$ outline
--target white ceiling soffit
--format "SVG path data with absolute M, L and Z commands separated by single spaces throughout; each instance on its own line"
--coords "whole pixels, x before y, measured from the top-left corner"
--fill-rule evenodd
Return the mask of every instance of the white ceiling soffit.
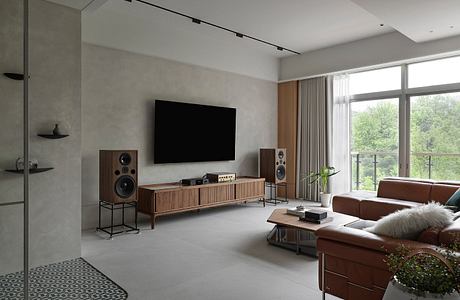
M 379 18 L 386 24 L 392 27 L 411 39 L 416 42 L 424 42 L 453 36 L 460 35 L 460 0 L 351 0 L 374 15 Z
M 174 10 L 238 31 L 299 52 L 304 52 L 339 44 L 394 31 L 389 26 L 379 26 L 382 22 L 377 18 L 351 1 L 337 0 L 292 0 L 286 1 L 270 0 L 145 0 L 152 3 Z M 165 24 L 185 30 L 200 30 L 207 35 L 208 31 L 203 29 L 205 25 L 198 26 L 190 23 L 187 27 L 182 29 L 184 23 L 179 16 L 159 11 L 158 9 L 134 2 L 127 7 L 125 0 L 111 0 L 99 9 L 106 10 L 121 14 L 129 13 L 140 18 L 156 18 L 160 16 L 168 19 Z M 285 51 L 281 52 L 269 46 L 260 45 L 252 40 L 248 45 L 259 52 L 264 46 L 267 50 L 262 51 L 278 57 L 292 54 Z M 235 37 L 230 34 L 214 29 L 220 36 L 219 40 L 226 39 L 235 43 Z M 144 29 L 154 31 L 155 27 Z
M 62 5 L 70 7 L 78 10 L 82 10 L 92 2 L 94 0 L 47 0 L 47 1 Z

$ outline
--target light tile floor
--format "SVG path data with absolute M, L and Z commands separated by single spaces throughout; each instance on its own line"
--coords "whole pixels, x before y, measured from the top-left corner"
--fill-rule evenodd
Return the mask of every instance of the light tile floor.
M 130 234 L 117 236 L 112 240 L 107 240 L 94 231 L 84 231 L 82 237 L 82 256 L 128 292 L 130 300 L 180 300 L 204 300 L 249 299 L 253 300 L 296 299 L 322 299 L 317 280 L 317 259 L 272 246 L 267 243 L 266 236 L 273 226 L 265 221 L 276 206 L 268 204 L 264 209 L 258 202 L 203 210 L 199 213 L 193 212 L 158 218 L 155 230 L 150 230 L 147 218 L 142 218 L 140 235 Z M 291 201 L 288 205 L 283 204 L 276 207 L 296 206 L 300 201 Z M 326 299 L 336 299 L 330 295 Z

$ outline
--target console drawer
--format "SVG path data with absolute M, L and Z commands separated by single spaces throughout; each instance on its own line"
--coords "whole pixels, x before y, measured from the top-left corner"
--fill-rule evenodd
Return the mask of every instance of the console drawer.
M 242 199 L 254 197 L 255 198 L 259 197 L 263 197 L 265 194 L 265 182 L 263 181 L 255 181 L 253 182 L 247 182 L 237 183 L 235 184 L 235 188 L 236 198 L 238 199 Z
M 157 191 L 155 193 L 155 212 L 159 213 L 178 210 L 195 207 L 198 207 L 199 203 L 199 193 L 198 189 L 177 189 L 179 190 Z
M 216 203 L 234 200 L 235 198 L 235 190 L 232 184 L 219 186 L 201 187 L 199 188 L 200 192 L 200 205 L 204 205 L 204 206 Z

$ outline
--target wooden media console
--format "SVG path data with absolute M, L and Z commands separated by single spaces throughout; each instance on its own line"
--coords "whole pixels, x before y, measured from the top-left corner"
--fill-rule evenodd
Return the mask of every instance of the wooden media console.
M 239 177 L 234 181 L 222 183 L 213 183 L 191 186 L 183 186 L 179 183 L 170 183 L 143 185 L 138 187 L 138 211 L 149 215 L 151 219 L 151 227 L 153 230 L 155 223 L 155 218 L 162 215 L 172 214 L 200 209 L 250 201 L 253 200 L 262 200 L 265 207 L 265 178 Z

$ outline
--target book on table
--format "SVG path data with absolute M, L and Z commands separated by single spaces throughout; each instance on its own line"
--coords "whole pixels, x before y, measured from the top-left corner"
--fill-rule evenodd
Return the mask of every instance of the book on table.
M 303 217 L 299 217 L 299 220 L 302 221 L 312 223 L 319 224 L 323 224 L 329 222 L 330 222 L 334 219 L 332 217 L 328 217 L 320 220 L 308 218 Z
M 296 207 L 292 208 L 288 208 L 287 210 L 287 214 L 288 214 L 300 217 L 304 217 L 305 215 L 306 210 L 305 208 L 301 209 L 299 209 Z

